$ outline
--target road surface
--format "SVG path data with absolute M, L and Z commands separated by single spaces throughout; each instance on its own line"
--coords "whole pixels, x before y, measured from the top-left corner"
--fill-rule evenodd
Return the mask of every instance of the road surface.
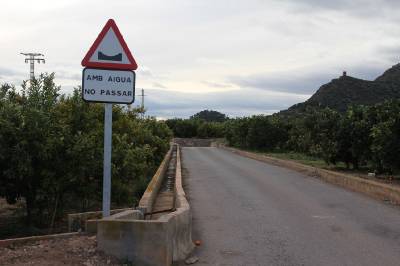
M 187 147 L 182 149 L 185 178 L 185 187 L 193 212 L 193 240 L 201 240 L 202 244 L 193 253 L 201 259 L 196 265 L 357 265 L 400 265 L 400 208 L 392 206 L 323 182 L 315 178 L 305 176 L 296 172 L 250 159 L 216 148 L 191 148 Z

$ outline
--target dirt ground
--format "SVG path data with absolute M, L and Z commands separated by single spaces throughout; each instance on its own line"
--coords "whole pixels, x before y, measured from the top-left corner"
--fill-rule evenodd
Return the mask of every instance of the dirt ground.
M 0 265 L 16 265 L 20 266 L 25 265 L 55 266 L 66 265 L 98 266 L 107 265 L 130 265 L 132 264 L 122 262 L 113 257 L 105 255 L 105 254 L 96 250 L 96 236 L 79 235 L 63 239 L 42 240 L 21 245 L 6 247 L 0 247 Z
M 5 198 L 0 198 L 0 239 L 6 239 L 13 238 L 26 237 L 38 235 L 42 235 L 62 233 L 68 232 L 68 226 L 66 218 L 56 222 L 54 228 L 40 228 L 32 226 L 28 227 L 26 224 L 26 215 L 25 204 L 24 200 L 18 200 L 16 204 L 8 204 Z

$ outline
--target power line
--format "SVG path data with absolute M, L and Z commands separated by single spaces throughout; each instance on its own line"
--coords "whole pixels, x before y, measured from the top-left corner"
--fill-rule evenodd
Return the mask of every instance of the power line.
M 31 81 L 35 78 L 34 73 L 34 66 L 35 62 L 39 63 L 45 63 L 45 59 L 41 57 L 44 57 L 44 55 L 40 53 L 19 53 L 25 56 L 25 63 L 30 63 L 30 79 Z

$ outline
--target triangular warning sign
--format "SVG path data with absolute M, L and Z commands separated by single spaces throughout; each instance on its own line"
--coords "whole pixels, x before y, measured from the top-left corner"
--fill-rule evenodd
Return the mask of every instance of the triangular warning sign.
M 131 53 L 118 28 L 114 20 L 113 19 L 109 19 L 82 61 L 82 66 L 98 68 L 113 69 L 136 70 L 137 66 L 136 62 Z

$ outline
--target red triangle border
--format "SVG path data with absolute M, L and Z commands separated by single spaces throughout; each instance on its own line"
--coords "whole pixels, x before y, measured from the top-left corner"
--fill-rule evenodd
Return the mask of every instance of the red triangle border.
M 82 66 L 88 67 L 108 69 L 133 70 L 136 70 L 138 66 L 129 49 L 126 43 L 115 22 L 113 19 L 109 19 L 96 39 L 85 56 L 81 63 Z M 127 55 L 128 59 L 131 63 L 129 64 L 118 64 L 112 63 L 94 62 L 90 62 L 90 59 L 103 39 L 110 28 L 112 28 L 126 55 Z

